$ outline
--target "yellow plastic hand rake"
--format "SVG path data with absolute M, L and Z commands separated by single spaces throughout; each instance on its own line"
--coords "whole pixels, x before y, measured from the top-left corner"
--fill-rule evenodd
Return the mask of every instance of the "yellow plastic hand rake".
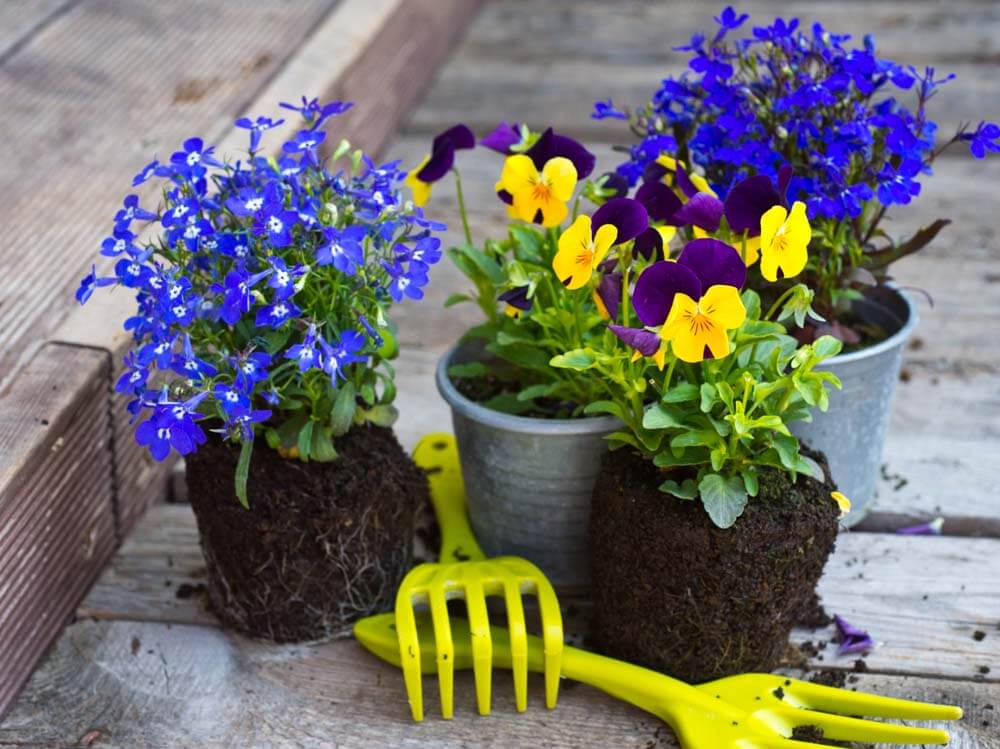
M 815 726 L 823 730 L 824 738 L 851 741 L 920 744 L 947 744 L 949 737 L 945 730 L 889 724 L 846 716 L 860 715 L 885 718 L 921 720 L 954 720 L 962 717 L 962 708 L 883 697 L 824 686 L 769 674 L 751 674 L 729 677 L 695 687 L 650 670 L 567 646 L 563 652 L 562 675 L 591 685 L 661 718 L 672 727 L 686 749 L 823 749 L 820 744 L 786 738 L 799 726 Z M 357 621 L 353 632 L 362 645 L 381 659 L 399 666 L 399 655 L 393 614 L 381 614 Z M 450 667 L 466 670 L 475 662 L 469 625 L 457 620 L 452 625 L 453 646 L 450 652 Z M 493 664 L 499 668 L 512 668 L 513 659 L 508 632 L 495 627 L 491 629 Z M 434 673 L 440 662 L 432 651 L 434 644 L 425 626 L 420 628 L 421 652 L 419 664 L 424 673 Z M 529 669 L 538 673 L 544 669 L 542 641 L 530 635 L 527 639 L 527 661 Z
M 432 501 L 442 534 L 439 562 L 419 565 L 407 574 L 396 595 L 395 616 L 398 639 L 397 656 L 401 661 L 413 719 L 419 722 L 423 718 L 421 671 L 422 650 L 417 631 L 414 604 L 427 604 L 433 625 L 442 715 L 447 719 L 453 715 L 454 649 L 447 605 L 449 599 L 464 597 L 468 616 L 467 629 L 471 631 L 471 661 L 475 676 L 478 710 L 484 716 L 490 711 L 493 654 L 485 596 L 495 595 L 504 597 L 509 633 L 510 666 L 513 670 L 516 707 L 521 712 L 527 707 L 527 636 L 521 594 L 537 595 L 544 641 L 543 655 L 547 706 L 553 709 L 557 700 L 563 639 L 562 617 L 554 590 L 544 574 L 534 564 L 517 557 L 486 558 L 478 545 L 466 518 L 464 487 L 454 438 L 446 433 L 424 436 L 413 453 L 416 464 L 428 472 Z

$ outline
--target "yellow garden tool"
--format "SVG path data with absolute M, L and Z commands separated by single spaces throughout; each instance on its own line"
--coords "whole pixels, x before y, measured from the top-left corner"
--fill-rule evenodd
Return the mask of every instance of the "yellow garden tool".
M 963 711 L 957 707 L 902 700 L 834 688 L 768 674 L 749 674 L 724 678 L 694 687 L 659 673 L 644 668 L 567 646 L 562 653 L 562 675 L 593 686 L 661 718 L 673 728 L 684 748 L 695 749 L 823 749 L 818 743 L 788 739 L 796 727 L 813 726 L 823 731 L 824 738 L 849 741 L 925 744 L 947 744 L 949 736 L 945 730 L 889 724 L 850 716 L 921 720 L 957 720 Z M 398 666 L 400 661 L 393 614 L 380 614 L 357 621 L 354 631 L 358 640 L 375 655 Z M 456 620 L 452 625 L 453 643 L 449 650 L 451 668 L 466 669 L 475 663 L 473 635 L 465 622 Z M 508 632 L 495 627 L 491 629 L 493 664 L 499 668 L 512 668 L 513 660 Z M 438 669 L 431 638 L 425 625 L 420 629 L 420 669 L 429 674 Z M 544 669 L 542 641 L 530 635 L 527 639 L 527 661 L 529 669 L 538 673 Z
M 504 638 L 509 667 L 513 670 L 516 707 L 521 712 L 527 707 L 528 648 L 522 594 L 534 594 L 538 600 L 544 643 L 542 650 L 548 708 L 554 708 L 557 699 L 563 638 L 562 616 L 554 590 L 544 574 L 532 563 L 517 557 L 486 558 L 478 545 L 466 518 L 464 487 L 454 438 L 446 433 L 425 436 L 414 450 L 414 461 L 428 473 L 433 505 L 442 534 L 439 562 L 419 565 L 408 573 L 397 592 L 394 614 L 398 633 L 397 662 L 401 662 L 413 719 L 419 722 L 423 717 L 421 666 L 426 644 L 422 647 L 418 637 L 414 605 L 428 605 L 433 628 L 442 716 L 451 719 L 453 712 L 453 689 L 454 647 L 446 601 L 464 597 L 468 616 L 465 645 L 471 644 L 471 661 L 474 672 L 479 713 L 485 715 L 490 711 L 493 654 L 485 596 L 504 596 L 509 631 Z

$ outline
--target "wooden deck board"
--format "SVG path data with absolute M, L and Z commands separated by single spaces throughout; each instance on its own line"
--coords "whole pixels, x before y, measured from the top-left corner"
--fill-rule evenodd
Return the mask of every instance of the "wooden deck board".
M 978 678 L 980 666 L 990 666 L 986 681 L 1000 681 L 1000 591 L 994 583 L 1000 575 L 1000 539 L 915 538 L 886 534 L 842 534 L 819 589 L 827 609 L 867 629 L 882 645 L 865 659 L 870 670 L 877 672 L 945 676 L 957 679 Z M 204 562 L 199 549 L 194 518 L 188 506 L 172 505 L 153 507 L 80 606 L 78 617 L 108 620 L 127 620 L 216 625 L 216 620 L 207 609 L 203 591 Z M 856 658 L 837 658 L 831 649 L 812 661 L 814 667 L 848 668 Z M 794 642 L 829 640 L 833 630 L 811 631 L 796 631 Z M 972 638 L 976 630 L 989 633 L 981 642 Z M 183 597 L 177 595 L 181 586 L 188 586 Z M 919 568 L 912 563 L 917 557 L 922 561 Z

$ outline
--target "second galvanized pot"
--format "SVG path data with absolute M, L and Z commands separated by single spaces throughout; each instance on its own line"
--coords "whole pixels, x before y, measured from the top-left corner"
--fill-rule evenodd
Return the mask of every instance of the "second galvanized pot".
M 438 363 L 436 375 L 437 388 L 452 410 L 453 427 L 459 451 L 471 525 L 486 555 L 519 555 L 538 565 L 561 595 L 587 593 L 590 583 L 590 559 L 588 533 L 592 491 L 607 447 L 603 437 L 621 425 L 613 416 L 575 419 L 545 419 L 516 416 L 494 411 L 461 395 L 447 376 L 450 365 L 469 361 L 469 351 L 459 346 L 450 350 Z
M 798 438 L 826 455 L 835 484 L 852 500 L 852 511 L 843 522 L 850 527 L 868 515 L 874 502 L 881 469 L 883 450 L 890 419 L 892 402 L 899 376 L 904 345 L 918 323 L 917 310 L 910 297 L 900 289 L 886 288 L 880 298 L 863 299 L 855 303 L 854 311 L 860 318 L 885 330 L 890 336 L 873 346 L 839 355 L 824 363 L 821 367 L 835 373 L 842 382 L 842 390 L 830 390 L 830 406 L 826 413 L 815 412 L 812 423 L 798 422 L 791 428 Z

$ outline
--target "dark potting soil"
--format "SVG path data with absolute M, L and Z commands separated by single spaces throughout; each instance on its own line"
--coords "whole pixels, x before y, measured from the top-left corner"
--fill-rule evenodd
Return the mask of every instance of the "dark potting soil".
M 430 501 L 426 476 L 403 450 L 390 429 L 363 425 L 334 440 L 339 459 L 325 464 L 283 458 L 260 441 L 253 452 L 248 483 L 249 511 L 237 502 L 233 480 L 239 451 L 228 443 L 213 438 L 187 459 L 188 496 L 196 515 L 207 566 L 207 583 L 213 609 L 227 625 L 250 634 L 282 642 L 316 639 L 341 633 L 357 618 L 391 608 L 397 586 L 410 565 L 415 518 Z
M 836 540 L 839 512 L 830 495 L 835 486 L 800 475 L 795 483 L 782 471 L 762 470 L 759 477 L 760 491 L 731 529 L 716 528 L 699 501 L 684 501 L 657 491 L 665 476 L 652 463 L 627 450 L 606 453 L 593 496 L 590 539 L 593 558 L 594 641 L 605 653 L 696 683 L 738 673 L 774 670 L 787 651 L 789 632 L 797 622 L 816 618 L 815 586 Z M 814 455 L 826 471 L 825 460 Z
M 471 377 L 452 377 L 451 381 L 457 391 L 470 400 L 502 412 L 532 418 L 572 418 L 575 405 L 550 399 L 539 398 L 528 401 L 516 401 L 516 394 L 524 388 L 520 383 L 508 381 L 492 375 L 488 374 Z

